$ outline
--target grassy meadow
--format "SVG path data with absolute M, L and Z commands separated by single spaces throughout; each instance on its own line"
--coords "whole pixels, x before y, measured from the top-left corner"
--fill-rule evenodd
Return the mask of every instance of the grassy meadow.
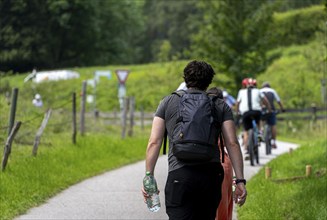
M 144 159 L 147 138 L 145 134 L 138 137 L 128 138 L 122 140 L 119 135 L 113 136 L 109 136 L 105 134 L 92 134 L 79 139 L 76 146 L 66 141 L 71 138 L 65 135 L 51 139 L 51 146 L 43 146 L 41 145 L 37 157 L 31 156 L 32 147 L 28 146 L 15 146 L 10 157 L 8 166 L 4 172 L 0 172 L 0 211 L 1 215 L 0 219 L 12 219 L 16 216 L 23 213 L 30 208 L 40 204 L 50 197 L 76 183 L 85 179 L 102 173 L 109 170 Z
M 80 94 L 83 80 L 92 79 L 95 70 L 111 70 L 112 79 L 101 78 L 96 91 L 96 109 L 103 113 L 119 109 L 117 94 L 118 82 L 115 75 L 115 69 L 129 69 L 130 74 L 126 83 L 128 96 L 134 96 L 136 101 L 136 111 L 143 109 L 147 112 L 154 112 L 161 98 L 175 90 L 182 81 L 182 71 L 187 61 L 173 61 L 175 62 L 122 66 L 82 67 L 68 68 L 80 73 L 80 79 L 36 84 L 32 82 L 22 83 L 27 74 L 18 75 L 12 74 L 0 75 L 0 141 L 4 147 L 7 136 L 8 122 L 10 109 L 5 94 L 15 87 L 19 88 L 16 121 L 23 122 L 14 142 L 6 170 L 0 173 L 0 219 L 11 219 L 37 205 L 66 188 L 86 178 L 144 159 L 146 146 L 150 127 L 146 126 L 144 130 L 135 125 L 134 137 L 120 138 L 121 128 L 110 124 L 103 120 L 95 120 L 93 116 L 86 118 L 86 134 L 82 137 L 78 132 L 76 145 L 72 144 L 71 137 L 71 96 L 74 91 L 77 95 L 77 111 L 80 111 Z M 327 182 L 326 177 L 326 119 L 313 124 L 306 121 L 284 121 L 279 124 L 279 139 L 303 145 L 291 155 L 284 155 L 269 164 L 275 172 L 273 178 L 283 178 L 296 175 L 304 175 L 304 166 L 309 162 L 313 167 L 313 177 L 293 182 L 279 183 L 263 179 L 263 170 L 248 183 L 249 197 L 245 206 L 239 209 L 239 219 L 326 219 Z M 307 45 L 278 48 L 270 53 L 277 54 L 266 71 L 258 77 L 259 85 L 268 79 L 280 95 L 286 108 L 309 108 L 313 101 L 318 107 L 322 107 L 320 81 L 322 77 L 321 64 L 315 62 L 322 52 L 318 42 L 313 42 Z M 31 155 L 34 138 L 47 108 L 52 108 L 53 112 L 42 136 L 37 156 Z M 218 72 L 212 86 L 228 85 L 229 77 Z M 38 109 L 32 106 L 32 99 L 36 93 L 40 93 L 45 106 Z M 86 111 L 91 113 L 95 105 L 87 104 Z M 94 93 L 93 87 L 87 86 L 88 95 Z M 225 87 L 235 97 L 238 92 Z M 4 153 L 0 150 L 1 159 Z

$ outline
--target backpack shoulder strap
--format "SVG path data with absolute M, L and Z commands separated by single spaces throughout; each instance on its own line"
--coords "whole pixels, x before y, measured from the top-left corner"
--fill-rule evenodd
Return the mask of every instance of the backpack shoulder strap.
M 188 93 L 186 90 L 178 90 L 171 93 L 174 95 L 176 95 L 180 97 L 185 94 Z
M 168 136 L 167 129 L 165 129 L 163 144 L 163 155 L 166 155 L 167 147 L 167 142 Z M 185 90 L 180 90 L 172 92 L 172 95 L 176 95 L 180 97 L 188 92 Z
M 167 141 L 168 136 L 167 129 L 165 129 L 164 137 L 163 146 L 163 155 L 166 155 Z
M 221 163 L 224 163 L 224 144 L 225 146 L 223 136 L 221 129 L 222 125 L 222 121 L 221 121 L 222 119 L 216 114 L 215 114 L 218 119 L 217 118 L 220 127 L 219 138 L 219 144 L 221 156 Z M 218 96 L 214 95 L 208 95 L 211 99 L 213 104 L 212 107 L 212 111 L 216 111 L 214 112 L 220 111 L 219 106 L 217 110 L 216 105 L 216 100 L 221 99 Z M 219 104 L 218 105 L 218 106 L 222 104 L 221 103 Z
M 251 87 L 247 89 L 248 102 L 248 106 L 250 111 L 252 110 L 252 88 Z

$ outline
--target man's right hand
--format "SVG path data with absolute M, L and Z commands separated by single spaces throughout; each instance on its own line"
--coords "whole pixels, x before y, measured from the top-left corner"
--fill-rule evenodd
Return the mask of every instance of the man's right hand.
M 245 203 L 247 195 L 247 192 L 244 184 L 242 183 L 240 183 L 236 185 L 236 188 L 234 194 L 234 199 L 235 203 L 239 205 L 240 206 L 241 206 Z

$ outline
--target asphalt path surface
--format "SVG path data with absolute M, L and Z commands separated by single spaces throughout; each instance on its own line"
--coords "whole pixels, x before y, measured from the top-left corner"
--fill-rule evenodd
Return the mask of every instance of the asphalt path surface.
M 142 181 L 145 171 L 145 162 L 141 161 L 91 178 L 72 186 L 53 197 L 38 207 L 33 208 L 27 211 L 27 213 L 16 218 L 16 220 L 51 220 L 77 220 L 81 219 L 94 220 L 99 220 L 112 219 L 119 220 L 128 219 L 139 220 L 148 219 L 157 220 L 162 219 L 167 220 L 168 218 L 165 212 L 164 195 L 164 188 L 168 170 L 167 163 L 167 155 L 159 156 L 155 171 L 155 176 L 157 180 L 160 192 L 161 208 L 157 213 L 150 212 L 143 201 L 143 197 L 141 193 Z M 295 149 L 298 145 L 289 143 L 277 141 L 278 148 L 273 150 L 271 155 L 265 155 L 265 145 L 261 142 L 260 153 L 260 164 L 255 166 L 250 166 L 250 161 L 244 161 L 244 173 L 245 177 L 248 181 L 268 162 L 281 154 L 289 152 L 290 148 Z M 234 207 L 233 219 L 237 219 L 236 209 Z

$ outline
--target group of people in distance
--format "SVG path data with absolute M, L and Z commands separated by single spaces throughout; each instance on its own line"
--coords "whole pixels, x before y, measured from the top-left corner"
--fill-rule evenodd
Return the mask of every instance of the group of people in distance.
M 171 142 L 173 129 L 176 124 L 177 117 L 176 113 L 179 100 L 178 96 L 168 95 L 161 100 L 154 117 L 151 132 L 146 151 L 146 156 L 145 169 L 155 176 L 155 166 L 160 153 L 161 145 L 163 141 L 165 130 L 167 130 L 169 141 L 168 166 L 168 175 L 165 190 L 165 196 L 166 212 L 171 220 L 180 220 L 201 219 L 205 220 L 222 219 L 232 219 L 233 202 L 241 206 L 245 203 L 247 195 L 246 186 L 246 181 L 244 178 L 243 158 L 241 148 L 237 136 L 233 113 L 233 110 L 242 115 L 244 127 L 246 131 L 249 127 L 247 116 L 254 115 L 259 125 L 262 108 L 262 102 L 269 112 L 272 112 L 270 122 L 272 126 L 276 126 L 276 117 L 274 113 L 275 108 L 273 104 L 274 99 L 278 102 L 283 112 L 283 106 L 277 93 L 270 87 L 269 83 L 264 83 L 261 90 L 256 87 L 256 81 L 253 79 L 244 79 L 242 83 L 243 87 L 239 92 L 236 100 L 225 91 L 215 88 L 207 89 L 211 83 L 215 73 L 211 65 L 203 61 L 194 60 L 187 64 L 183 72 L 184 81 L 177 90 L 198 91 L 214 94 L 225 100 L 223 110 L 223 120 L 220 128 L 222 132 L 225 149 L 225 161 L 221 164 L 220 155 L 214 155 L 212 160 L 201 163 L 187 163 L 177 159 L 171 149 L 173 145 Z M 149 196 L 142 187 L 142 191 L 145 201 Z M 273 128 L 273 133 L 274 141 L 276 138 L 276 128 Z M 234 192 L 231 191 L 234 184 Z M 275 140 L 272 145 L 276 146 Z M 214 105 L 218 105 L 216 101 Z
M 259 127 L 261 135 L 263 134 L 262 127 L 262 114 L 268 114 L 265 118 L 265 122 L 272 126 L 272 148 L 277 148 L 276 143 L 276 109 L 274 104 L 275 100 L 279 104 L 281 111 L 285 112 L 280 98 L 277 92 L 272 88 L 268 82 L 264 82 L 261 89 L 257 89 L 257 80 L 250 78 L 245 78 L 242 82 L 242 89 L 238 92 L 237 99 L 232 96 L 225 90 L 220 90 L 216 88 L 212 88 L 207 91 L 209 93 L 215 93 L 221 98 L 238 114 L 242 117 L 244 131 L 243 138 L 244 150 L 247 151 L 248 147 L 246 144 L 248 139 L 247 132 L 252 126 L 251 120 L 251 116 L 254 116 Z M 216 219 L 232 219 L 233 202 L 232 193 L 233 178 L 233 169 L 227 151 L 224 151 L 226 160 L 222 163 L 224 170 L 224 179 L 222 185 L 222 198 L 217 211 Z M 251 109 L 249 107 L 249 102 L 253 102 Z M 250 96 L 252 100 L 247 100 Z
M 279 105 L 282 112 L 284 112 L 284 108 L 282 104 L 281 100 L 277 92 L 272 88 L 268 82 L 264 82 L 261 89 L 257 89 L 257 80 L 250 78 L 245 78 L 242 82 L 242 88 L 239 92 L 236 100 L 235 109 L 237 113 L 241 115 L 244 130 L 243 135 L 243 144 L 246 151 L 247 151 L 247 144 L 248 136 L 247 132 L 252 126 L 252 118 L 254 118 L 259 128 L 259 137 L 263 138 L 262 137 L 263 131 L 263 124 L 262 115 L 265 114 L 267 115 L 264 123 L 268 123 L 272 128 L 272 139 L 271 143 L 273 148 L 277 148 L 276 143 L 277 132 L 276 123 L 276 109 L 274 104 L 275 100 Z

